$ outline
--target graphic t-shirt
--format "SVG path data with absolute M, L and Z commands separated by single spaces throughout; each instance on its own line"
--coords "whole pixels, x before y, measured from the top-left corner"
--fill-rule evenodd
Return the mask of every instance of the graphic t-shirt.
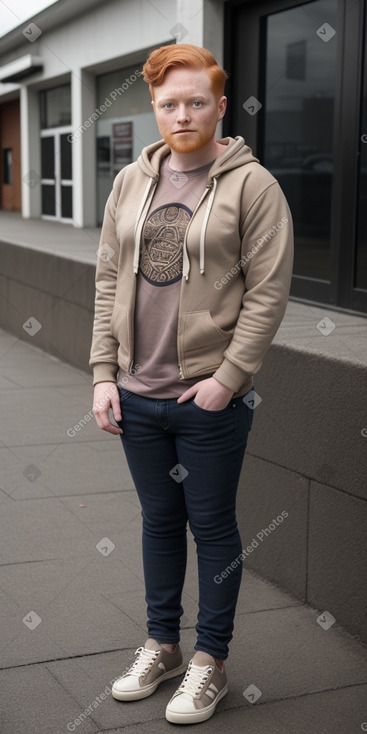
M 129 375 L 120 368 L 118 375 L 118 383 L 124 376 L 123 385 L 132 392 L 150 397 L 163 398 L 177 398 L 189 387 L 210 375 L 182 380 L 179 376 L 177 348 L 177 331 L 179 303 L 182 273 L 183 245 L 186 229 L 195 208 L 204 191 L 209 170 L 213 162 L 194 170 L 182 172 L 172 170 L 166 157 L 161 166 L 159 181 L 144 224 L 137 285 L 134 332 L 134 363 L 136 367 L 136 375 Z

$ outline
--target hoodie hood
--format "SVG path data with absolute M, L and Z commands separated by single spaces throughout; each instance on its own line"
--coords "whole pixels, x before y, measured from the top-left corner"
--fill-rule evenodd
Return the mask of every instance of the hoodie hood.
M 238 135 L 234 138 L 228 137 L 217 140 L 216 142 L 227 146 L 227 150 L 217 157 L 208 173 L 208 186 L 210 186 L 213 178 L 227 171 L 244 165 L 251 162 L 260 162 L 253 154 L 250 147 L 245 144 L 244 138 Z M 160 140 L 155 143 L 144 148 L 137 160 L 138 165 L 145 174 L 156 182 L 159 178 L 159 172 L 161 163 L 164 158 L 170 154 L 171 150 L 164 140 Z
M 234 138 L 228 137 L 217 140 L 217 142 L 227 146 L 226 150 L 215 159 L 208 173 L 206 187 L 195 210 L 199 207 L 203 200 L 207 197 L 207 203 L 200 236 L 200 274 L 205 274 L 205 238 L 207 226 L 216 192 L 217 179 L 221 174 L 250 163 L 260 161 L 252 153 L 251 148 L 245 144 L 245 139 L 239 135 Z M 164 158 L 170 154 L 171 150 L 163 139 L 153 144 L 144 148 L 137 160 L 137 164 L 148 178 L 147 185 L 138 213 L 135 232 L 134 272 L 138 273 L 140 249 L 140 241 L 146 215 L 159 178 L 160 167 Z M 185 238 L 183 249 L 183 276 L 188 280 L 190 267 Z

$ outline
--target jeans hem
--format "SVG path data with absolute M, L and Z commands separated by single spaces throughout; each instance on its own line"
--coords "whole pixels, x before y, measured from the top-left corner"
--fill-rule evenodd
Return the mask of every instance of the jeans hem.
M 166 637 L 155 636 L 154 634 L 149 633 L 150 638 L 154 639 L 159 644 L 179 644 L 180 640 L 181 639 L 174 638 L 176 639 L 171 638 L 169 639 Z
M 224 653 L 219 652 L 219 653 L 212 650 L 207 649 L 209 648 L 204 648 L 196 644 L 194 647 L 195 650 L 204 652 L 212 656 L 214 659 L 221 660 L 225 661 L 227 659 L 228 655 Z

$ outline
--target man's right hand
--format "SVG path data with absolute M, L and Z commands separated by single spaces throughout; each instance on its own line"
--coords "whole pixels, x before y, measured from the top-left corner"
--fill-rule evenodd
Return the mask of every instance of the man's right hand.
M 113 415 L 116 422 L 118 422 L 122 420 L 119 392 L 117 386 L 114 382 L 100 382 L 95 385 L 94 390 L 93 411 L 98 427 L 115 435 L 123 433 L 122 429 L 111 423 L 109 415 L 110 408 L 112 408 Z

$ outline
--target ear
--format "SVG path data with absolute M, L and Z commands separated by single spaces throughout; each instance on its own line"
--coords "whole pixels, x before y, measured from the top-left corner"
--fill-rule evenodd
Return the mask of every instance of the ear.
M 222 120 L 225 114 L 227 105 L 227 99 L 224 95 L 219 99 L 218 104 L 218 121 Z

